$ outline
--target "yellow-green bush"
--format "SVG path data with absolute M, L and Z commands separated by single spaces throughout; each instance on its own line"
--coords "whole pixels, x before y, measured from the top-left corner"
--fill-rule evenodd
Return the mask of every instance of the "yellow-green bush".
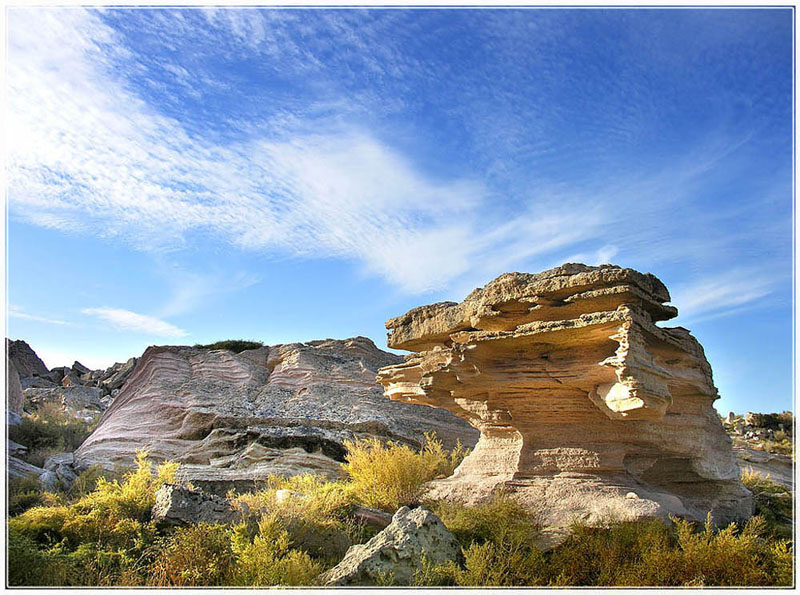
M 154 503 L 156 490 L 164 483 L 174 481 L 177 465 L 168 463 L 160 465 L 154 475 L 151 464 L 146 459 L 147 453 L 139 453 L 136 460 L 137 468 L 125 476 L 122 481 L 109 481 L 99 478 L 95 489 L 70 505 L 61 504 L 53 497 L 48 506 L 36 506 L 9 520 L 9 532 L 13 531 L 23 550 L 32 543 L 36 545 L 48 570 L 42 572 L 42 580 L 46 581 L 55 576 L 61 581 L 47 584 L 112 584 L 124 573 L 130 573 L 132 566 L 125 556 L 141 558 L 157 537 L 155 528 L 150 521 L 150 511 Z
M 408 446 L 390 442 L 384 443 L 377 439 L 357 439 L 345 442 L 347 450 L 346 461 L 342 466 L 350 480 L 354 496 L 365 505 L 393 512 L 402 506 L 418 504 L 424 494 L 423 484 L 437 477 L 450 475 L 468 452 L 459 445 L 452 453 L 448 453 L 432 434 L 427 434 L 421 451 L 417 451 Z
M 168 539 L 154 565 L 153 572 L 153 583 L 162 586 L 219 586 L 231 584 L 235 561 L 228 528 L 222 525 L 203 523 L 197 525 L 177 528 Z
M 325 569 L 322 563 L 314 560 L 305 552 L 291 548 L 291 539 L 277 514 L 273 513 L 262 516 L 255 531 L 244 522 L 233 529 L 232 546 L 236 559 L 236 564 L 231 584 L 241 586 L 268 586 L 273 585 L 292 586 L 311 585 L 316 577 Z
M 461 543 L 465 559 L 465 566 L 461 568 L 455 564 L 447 564 L 437 568 L 424 564 L 415 578 L 416 585 L 499 586 L 517 586 L 538 584 L 537 575 L 544 558 L 535 543 L 539 529 L 537 516 L 504 494 L 499 494 L 487 502 L 473 506 L 449 502 L 426 502 Z

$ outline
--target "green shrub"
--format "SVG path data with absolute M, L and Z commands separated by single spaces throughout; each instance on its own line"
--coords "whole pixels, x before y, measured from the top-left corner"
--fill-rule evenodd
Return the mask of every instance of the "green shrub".
M 31 414 L 23 416 L 21 423 L 8 428 L 8 437 L 12 440 L 26 446 L 29 451 L 20 458 L 38 467 L 42 467 L 47 457 L 58 452 L 74 452 L 90 434 L 96 424 L 96 420 L 88 423 L 82 420 L 73 418 L 56 403 L 46 403 Z
M 424 493 L 424 483 L 442 475 L 450 475 L 468 452 L 459 445 L 452 453 L 447 453 L 440 442 L 431 434 L 426 434 L 426 439 L 420 451 L 416 451 L 408 446 L 390 442 L 384 443 L 377 439 L 358 439 L 344 442 L 347 449 L 346 460 L 342 467 L 349 477 L 354 495 L 358 500 L 368 506 L 393 512 L 402 506 L 418 504 Z
M 265 346 L 262 342 L 249 341 L 245 340 L 225 340 L 205 345 L 197 344 L 193 346 L 198 349 L 217 350 L 226 350 L 238 353 L 248 350 L 256 349 Z
M 7 535 L 8 574 L 7 579 L 9 586 L 61 586 L 74 584 L 76 572 L 67 558 L 56 547 L 55 551 L 42 550 L 36 542 L 14 527 L 9 527 Z

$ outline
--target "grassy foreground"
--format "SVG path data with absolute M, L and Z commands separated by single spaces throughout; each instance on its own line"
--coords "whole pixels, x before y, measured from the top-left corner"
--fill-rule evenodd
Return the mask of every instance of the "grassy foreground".
M 676 519 L 671 524 L 655 520 L 636 523 L 610 522 L 598 528 L 575 524 L 566 541 L 554 550 L 542 553 L 534 545 L 537 529 L 534 518 L 511 499 L 500 495 L 490 502 L 474 507 L 424 500 L 423 482 L 452 472 L 466 452 L 459 450 L 450 454 L 432 437 L 419 452 L 405 446 L 369 440 L 349 442 L 343 480 L 332 482 L 310 474 L 291 478 L 272 477 L 256 492 L 229 495 L 245 514 L 242 522 L 233 526 L 202 524 L 186 528 L 159 530 L 149 518 L 156 491 L 161 485 L 174 481 L 177 465 L 167 462 L 154 469 L 143 452 L 137 458 L 137 469 L 116 480 L 99 477 L 96 472 L 79 479 L 81 488 L 68 494 L 37 494 L 15 504 L 20 512 L 8 520 L 8 580 L 10 585 L 61 586 L 115 586 L 314 585 L 319 574 L 338 563 L 350 545 L 368 540 L 376 531 L 353 522 L 347 512 L 358 503 L 392 512 L 402 505 L 424 504 L 436 513 L 462 544 L 466 565 L 421 566 L 413 584 L 421 586 L 693 585 L 775 586 L 792 584 L 793 544 L 785 537 L 792 508 L 781 487 L 756 474 L 745 474 L 745 483 L 758 491 L 759 514 L 742 527 L 731 525 L 721 531 Z M 279 498 L 276 491 L 285 489 L 295 493 L 291 498 Z

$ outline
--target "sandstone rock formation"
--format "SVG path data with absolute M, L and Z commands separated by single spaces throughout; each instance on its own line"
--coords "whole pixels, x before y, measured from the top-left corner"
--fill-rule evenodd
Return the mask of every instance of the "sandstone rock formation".
M 317 341 L 265 347 L 237 354 L 224 350 L 209 350 L 186 347 L 149 347 L 93 433 L 76 452 L 75 461 L 78 469 L 97 463 L 107 467 L 131 465 L 137 449 L 148 450 L 152 459 L 181 462 L 179 477 L 208 491 L 223 494 L 230 488 L 252 489 L 256 480 L 264 480 L 270 473 L 291 474 L 313 471 L 337 477 L 345 451 L 342 442 L 354 436 L 375 436 L 416 445 L 422 441 L 424 432 L 435 431 L 447 446 L 453 446 L 458 438 L 467 446 L 475 443 L 478 433 L 466 423 L 449 413 L 385 400 L 375 378 L 378 368 L 401 361 L 399 357 L 379 350 L 369 339 L 361 338 Z
M 339 564 L 319 577 L 320 583 L 327 586 L 345 586 L 374 585 L 382 579 L 391 578 L 396 585 L 408 585 L 422 565 L 423 557 L 434 566 L 450 561 L 462 562 L 461 545 L 436 515 L 422 507 L 411 510 L 407 507 L 402 507 L 395 514 L 390 525 L 365 544 L 353 545 Z
M 432 495 L 475 502 L 502 488 L 542 513 L 543 521 L 555 535 L 576 516 L 590 522 L 608 516 L 627 519 L 674 514 L 701 520 L 710 509 L 717 523 L 749 516 L 752 506 L 749 492 L 742 486 L 730 442 L 711 403 L 718 397 L 702 347 L 685 328 L 662 328 L 654 324 L 677 316 L 666 287 L 654 276 L 611 265 L 597 267 L 569 263 L 538 274 L 507 273 L 469 295 L 461 304 L 446 302 L 418 308 L 387 322 L 389 347 L 415 351 L 404 362 L 380 369 L 379 379 L 390 399 L 446 409 L 465 419 L 482 432 L 477 446 L 450 478 L 432 483 Z

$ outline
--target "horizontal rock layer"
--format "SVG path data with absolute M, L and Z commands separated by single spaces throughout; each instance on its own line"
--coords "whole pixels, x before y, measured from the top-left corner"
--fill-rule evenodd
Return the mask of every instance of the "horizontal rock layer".
M 149 347 L 95 430 L 75 454 L 78 468 L 100 463 L 107 467 L 131 465 L 136 450 L 147 449 L 152 459 L 181 462 L 180 477 L 213 492 L 223 493 L 229 488 L 252 489 L 255 481 L 262 480 L 272 473 L 291 474 L 312 471 L 336 477 L 345 452 L 343 442 L 356 436 L 372 436 L 417 445 L 422 442 L 425 432 L 433 431 L 450 447 L 459 439 L 468 446 L 475 443 L 478 433 L 465 422 L 444 411 L 392 402 L 384 398 L 375 377 L 379 367 L 399 362 L 401 358 L 377 349 L 369 339 L 361 338 L 319 341 L 265 347 L 237 354 L 223 350 L 207 350 L 188 347 Z
M 610 265 L 598 267 L 570 264 L 537 274 L 504 274 L 458 304 L 447 302 L 417 308 L 387 322 L 389 346 L 417 351 L 401 363 L 381 368 L 378 378 L 390 399 L 445 409 L 465 419 L 482 432 L 479 444 L 451 478 L 433 483 L 434 495 L 476 501 L 501 488 L 517 493 L 519 499 L 542 509 L 546 524 L 563 527 L 576 515 L 590 520 L 610 515 L 625 518 L 673 514 L 702 519 L 710 509 L 719 522 L 750 515 L 750 495 L 741 485 L 730 442 L 711 403 L 718 397 L 703 349 L 685 328 L 660 328 L 654 323 L 677 315 L 665 286 L 654 276 Z

